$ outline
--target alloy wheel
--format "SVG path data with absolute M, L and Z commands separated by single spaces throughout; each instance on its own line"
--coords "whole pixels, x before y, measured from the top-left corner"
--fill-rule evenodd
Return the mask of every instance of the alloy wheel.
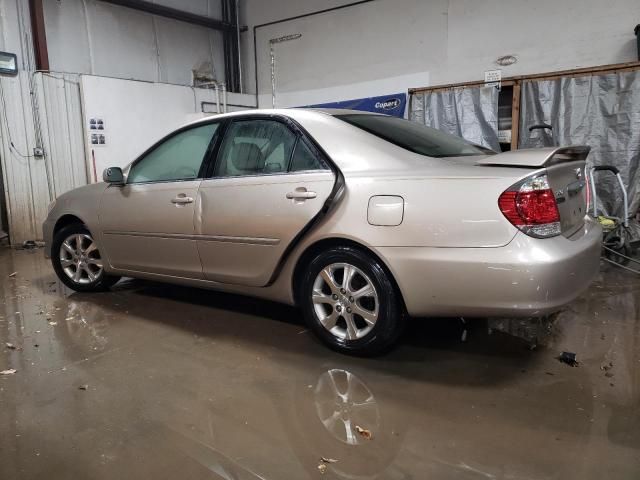
M 98 280 L 103 275 L 103 264 L 96 244 L 90 234 L 76 233 L 67 237 L 61 244 L 59 254 L 60 264 L 64 272 L 74 283 L 81 284 L 89 284 Z
M 378 292 L 368 276 L 359 268 L 347 263 L 334 263 L 323 268 L 314 280 L 312 295 L 313 309 L 318 320 L 322 326 L 335 336 L 344 340 L 355 340 L 365 337 L 372 329 L 378 320 L 379 302 Z

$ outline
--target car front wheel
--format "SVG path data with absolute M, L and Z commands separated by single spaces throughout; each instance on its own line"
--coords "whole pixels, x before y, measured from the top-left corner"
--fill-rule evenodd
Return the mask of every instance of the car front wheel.
M 112 276 L 105 273 L 103 265 L 103 261 L 96 243 L 91 234 L 83 225 L 73 224 L 63 228 L 55 234 L 52 244 L 52 264 L 57 275 L 64 284 L 75 291 L 84 292 L 103 291 L 116 284 L 120 277 Z
M 308 326 L 323 342 L 333 349 L 344 353 L 368 356 L 382 353 L 392 347 L 402 332 L 404 324 L 404 318 L 397 293 L 389 276 L 378 260 L 355 248 L 349 247 L 335 247 L 319 254 L 311 261 L 302 277 L 300 300 Z

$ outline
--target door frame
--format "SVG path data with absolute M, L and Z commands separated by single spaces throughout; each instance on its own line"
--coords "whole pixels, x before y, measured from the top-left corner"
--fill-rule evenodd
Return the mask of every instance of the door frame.
M 297 137 L 296 143 L 302 140 L 313 149 L 315 154 L 327 165 L 334 175 L 335 179 L 333 188 L 318 213 L 302 228 L 285 249 L 274 270 L 269 280 L 263 287 L 271 286 L 277 279 L 290 255 L 308 232 L 324 218 L 341 197 L 345 187 L 345 179 L 340 169 L 318 142 L 306 131 L 302 125 L 290 117 L 283 114 L 269 113 L 237 114 L 223 119 L 224 123 L 219 131 L 221 132 L 209 161 L 205 175 L 201 180 L 214 180 L 221 177 L 214 177 L 213 173 L 219 161 L 219 153 L 230 124 L 235 121 L 266 120 L 278 121 L 288 127 Z M 267 175 L 288 175 L 289 171 L 282 173 L 264 174 Z M 294 146 L 292 154 L 296 151 Z

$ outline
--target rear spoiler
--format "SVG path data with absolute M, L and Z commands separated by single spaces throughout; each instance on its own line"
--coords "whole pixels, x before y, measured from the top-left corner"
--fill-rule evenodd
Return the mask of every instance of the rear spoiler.
M 541 168 L 564 162 L 581 161 L 585 161 L 590 151 L 590 146 L 570 146 L 568 147 L 556 147 L 533 149 L 525 149 L 506 152 L 490 156 L 476 162 L 477 165 L 488 166 L 523 167 L 534 168 Z

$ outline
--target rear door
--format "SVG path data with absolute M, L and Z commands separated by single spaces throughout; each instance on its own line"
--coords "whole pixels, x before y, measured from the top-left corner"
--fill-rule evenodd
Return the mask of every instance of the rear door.
M 283 119 L 271 117 L 232 120 L 228 125 L 211 178 L 204 179 L 199 190 L 199 211 L 196 216 L 197 242 L 205 278 L 218 282 L 252 286 L 263 286 L 267 284 L 288 247 L 301 232 L 319 213 L 334 187 L 335 175 L 312 143 Z

